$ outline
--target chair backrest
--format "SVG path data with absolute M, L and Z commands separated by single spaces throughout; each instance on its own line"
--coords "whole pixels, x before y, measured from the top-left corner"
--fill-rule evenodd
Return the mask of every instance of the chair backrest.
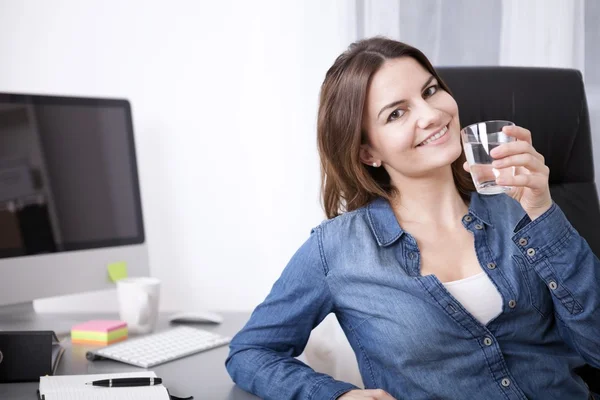
M 447 84 L 458 104 L 462 127 L 476 122 L 496 119 L 509 120 L 531 131 L 533 144 L 536 150 L 544 156 L 546 164 L 550 169 L 550 187 L 552 198 L 561 208 L 573 226 L 586 240 L 595 254 L 600 254 L 600 235 L 595 231 L 600 225 L 600 205 L 594 180 L 594 169 L 589 118 L 585 91 L 581 73 L 572 69 L 517 67 L 440 67 L 436 69 L 443 81 Z M 594 392 L 600 393 L 600 370 L 586 366 L 578 372 Z

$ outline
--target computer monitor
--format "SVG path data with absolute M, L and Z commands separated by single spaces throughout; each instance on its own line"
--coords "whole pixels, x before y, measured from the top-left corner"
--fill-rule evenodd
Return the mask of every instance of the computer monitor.
M 135 150 L 132 118 L 130 103 L 126 100 L 0 93 L 0 306 L 31 303 L 36 299 L 111 288 L 115 284 L 110 280 L 107 268 L 115 263 L 126 263 L 128 274 L 138 276 L 149 275 L 149 270 Z

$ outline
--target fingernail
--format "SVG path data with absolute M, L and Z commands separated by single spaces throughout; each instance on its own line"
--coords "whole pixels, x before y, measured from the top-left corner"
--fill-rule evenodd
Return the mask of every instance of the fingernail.
M 497 179 L 498 181 L 498 178 L 500 174 L 500 173 L 496 168 L 492 168 L 492 171 L 494 175 Z

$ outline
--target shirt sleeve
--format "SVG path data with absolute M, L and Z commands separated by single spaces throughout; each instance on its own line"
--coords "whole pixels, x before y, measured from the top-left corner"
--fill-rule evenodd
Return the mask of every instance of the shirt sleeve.
M 532 222 L 526 215 L 517 225 L 512 239 L 524 259 L 536 272 L 546 285 L 551 294 L 556 316 L 566 341 L 570 343 L 590 365 L 600 369 L 600 262 L 587 243 L 573 227 L 557 204 L 553 203 L 550 209 Z
M 265 399 L 335 399 L 350 390 L 357 389 L 354 385 L 336 380 L 327 375 L 316 372 L 308 366 L 295 358 L 303 352 L 311 332 L 333 309 L 332 297 L 326 281 L 326 272 L 322 249 L 321 227 L 313 229 L 309 238 L 294 255 L 264 301 L 255 309 L 246 325 L 233 339 L 230 344 L 230 352 L 226 362 L 226 367 L 234 382 L 243 389 Z

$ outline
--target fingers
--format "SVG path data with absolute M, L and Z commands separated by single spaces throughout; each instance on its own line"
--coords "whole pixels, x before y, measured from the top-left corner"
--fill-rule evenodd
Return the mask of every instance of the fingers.
M 517 126 L 505 126 L 501 131 L 508 136 L 515 137 L 519 141 L 524 141 L 532 145 L 532 136 L 530 131 L 524 128 Z
M 366 394 L 373 396 L 373 400 L 395 400 L 390 394 L 385 391 L 381 389 L 375 389 L 373 390 L 365 390 Z
M 496 179 L 497 184 L 515 187 L 526 187 L 534 190 L 545 191 L 548 185 L 548 177 L 540 174 L 520 174 L 522 175 L 508 176 L 501 176 Z
M 518 142 L 512 142 L 503 144 L 493 149 L 490 153 L 491 156 L 496 159 L 492 164 L 496 168 L 503 168 L 511 166 L 522 166 L 535 173 L 540 173 L 549 176 L 549 170 L 546 166 L 544 157 L 533 148 L 530 143 L 523 141 Z
M 466 172 L 470 172 L 470 168 L 468 162 L 465 161 L 463 164 L 463 168 Z
M 364 390 L 359 389 L 355 390 L 352 390 L 339 397 L 339 400 L 397 400 L 385 391 L 381 389 L 374 389 Z
M 490 154 L 493 158 L 498 159 L 512 155 L 524 153 L 528 153 L 542 160 L 544 159 L 542 155 L 536 151 L 530 143 L 523 141 L 513 142 L 505 143 L 491 150 Z
M 506 157 L 492 162 L 492 166 L 495 168 L 504 168 L 514 166 L 519 166 L 527 168 L 530 172 L 535 173 L 541 174 L 545 176 L 549 176 L 549 169 L 544 163 L 541 159 L 529 153 L 524 153 Z

